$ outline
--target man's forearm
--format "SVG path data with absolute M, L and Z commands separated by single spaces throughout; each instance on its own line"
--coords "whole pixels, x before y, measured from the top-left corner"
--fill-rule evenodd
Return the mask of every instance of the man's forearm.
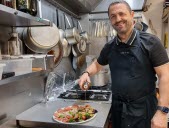
M 159 93 L 160 95 L 158 101 L 158 105 L 160 106 L 164 106 L 169 107 L 169 75 L 165 74 L 167 75 L 163 76 L 160 78 L 159 79 L 160 83 L 159 81 Z
M 102 67 L 97 61 L 96 59 L 95 61 L 85 70 L 89 72 L 90 76 L 94 75 L 95 74 L 101 70 L 102 68 Z

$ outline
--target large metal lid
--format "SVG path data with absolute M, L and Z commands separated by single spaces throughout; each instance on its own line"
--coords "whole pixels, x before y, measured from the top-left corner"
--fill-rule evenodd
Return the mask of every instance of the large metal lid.
M 53 24 L 53 27 L 32 27 L 28 28 L 28 32 L 29 36 L 34 44 L 40 47 L 46 47 L 46 48 L 55 46 L 58 43 L 59 39 L 59 31 L 55 24 Z

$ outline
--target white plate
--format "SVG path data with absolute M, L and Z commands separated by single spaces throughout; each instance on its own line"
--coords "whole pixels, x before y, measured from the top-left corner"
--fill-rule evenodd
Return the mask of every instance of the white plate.
M 53 119 L 58 122 L 60 123 L 67 124 L 78 124 L 87 122 L 95 118 L 97 114 L 96 112 L 94 115 L 94 116 L 86 120 L 78 122 L 63 122 L 59 120 L 56 119 L 54 115 L 53 114 Z M 69 106 L 67 107 L 71 107 L 73 106 Z M 64 107 L 65 108 L 60 108 L 62 109 L 66 108 Z M 57 113 L 57 112 L 58 111 L 54 112 Z M 80 105 L 79 104 L 79 106 L 80 106 Z

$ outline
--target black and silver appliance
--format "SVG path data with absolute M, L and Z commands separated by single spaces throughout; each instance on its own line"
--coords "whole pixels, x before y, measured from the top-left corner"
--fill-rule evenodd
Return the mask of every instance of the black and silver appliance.
M 69 90 L 67 90 L 59 95 L 58 98 L 65 99 L 69 99 L 84 100 L 100 101 L 110 101 L 111 97 L 111 84 L 108 84 L 104 86 L 92 86 L 88 89 L 90 90 L 85 91 L 81 90 L 79 86 L 80 85 L 75 85 L 74 87 Z

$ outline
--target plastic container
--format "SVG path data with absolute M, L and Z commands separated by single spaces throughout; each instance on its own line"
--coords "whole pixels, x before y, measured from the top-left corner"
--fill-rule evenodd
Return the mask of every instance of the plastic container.
M 16 76 L 32 72 L 32 59 L 12 59 L 8 60 L 1 60 L 0 63 L 5 63 L 6 65 L 3 70 L 5 72 L 15 72 L 15 76 Z
M 2 79 L 2 75 L 3 69 L 5 65 L 6 64 L 0 64 L 0 81 Z

